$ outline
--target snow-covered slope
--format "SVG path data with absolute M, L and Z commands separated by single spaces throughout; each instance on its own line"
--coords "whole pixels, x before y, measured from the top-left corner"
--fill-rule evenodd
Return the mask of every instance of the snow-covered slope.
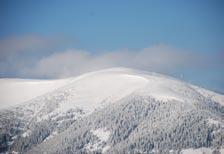
M 78 77 L 58 80 L 45 80 L 23 79 L 0 79 L 0 98 L 1 108 L 5 108 L 25 102 L 37 97 L 65 86 L 64 90 L 73 93 L 73 97 L 69 98 L 73 100 L 69 105 L 81 106 L 87 109 L 88 108 L 97 107 L 103 105 L 98 103 L 106 99 L 116 101 L 137 90 L 143 94 L 150 95 L 155 98 L 160 100 L 175 99 L 183 100 L 181 93 L 185 90 L 191 88 L 204 96 L 212 99 L 215 101 L 224 105 L 224 95 L 218 94 L 214 92 L 192 85 L 177 80 L 173 78 L 154 73 L 150 73 L 126 68 L 113 68 L 100 71 L 93 72 L 82 75 Z M 89 103 L 91 99 L 91 107 Z
M 42 88 L 47 85 L 46 91 L 41 90 L 41 84 L 36 86 L 35 95 L 23 95 L 22 100 L 28 100 L 23 103 L 0 111 L 0 125 L 1 134 L 0 143 L 11 143 L 3 148 L 10 147 L 10 151 L 34 153 L 61 153 L 65 152 L 69 153 L 80 152 L 108 152 L 115 153 L 124 150 L 143 152 L 150 152 L 161 150 L 161 147 L 167 148 L 166 151 L 172 150 L 183 149 L 197 148 L 205 146 L 215 148 L 223 147 L 223 136 L 224 96 L 169 77 L 154 73 L 150 73 L 126 68 L 113 68 L 89 73 L 76 77 L 59 81 L 49 81 L 48 84 L 43 84 Z M 20 98 L 15 95 L 13 99 L 5 96 L 13 97 L 12 93 L 1 97 L 7 100 Z M 178 131 L 183 132 L 181 136 L 169 135 Z M 24 88 L 12 83 L 11 87 Z M 101 139 L 101 135 L 106 135 L 106 139 Z M 141 138 L 147 143 L 140 143 Z M 24 84 L 29 91 L 31 87 Z M 101 134 L 98 130 L 103 130 Z M 191 142 L 192 137 L 195 141 Z M 13 93 L 17 93 L 15 89 Z
M 66 108 L 70 109 L 72 105 L 73 106 L 84 109 L 87 112 L 91 112 L 98 108 L 100 108 L 109 103 L 114 102 L 130 94 L 140 88 L 145 86 L 146 85 L 148 81 L 143 77 L 139 76 L 134 73 L 131 73 L 131 71 L 129 71 L 121 69 L 110 69 L 102 71 L 101 71 L 85 74 L 79 77 L 74 79 L 73 83 L 67 86 L 60 90 L 70 93 L 71 95 L 67 98 L 66 103 L 63 103 L 62 105 L 64 109 Z
M 4 78 L 6 79 L 0 79 L 0 109 L 2 108 L 6 108 L 29 100 L 38 96 L 42 95 L 46 93 L 54 90 L 65 85 L 70 84 L 68 83 L 72 80 L 71 79 L 51 80 L 46 80 L 18 79 L 10 79 Z

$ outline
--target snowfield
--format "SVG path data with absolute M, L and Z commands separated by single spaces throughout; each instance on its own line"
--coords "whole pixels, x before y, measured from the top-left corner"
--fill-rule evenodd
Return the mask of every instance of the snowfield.
M 70 99 L 75 100 L 75 105 L 79 107 L 83 107 L 88 110 L 93 110 L 104 105 L 98 103 L 104 100 L 113 102 L 118 100 L 139 89 L 138 93 L 149 95 L 155 98 L 162 101 L 174 100 L 178 100 L 183 101 L 183 97 L 178 90 L 185 91 L 190 87 L 199 93 L 206 97 L 210 98 L 215 101 L 224 105 L 224 96 L 208 90 L 176 80 L 176 79 L 154 73 L 151 73 L 124 68 L 113 68 L 84 74 L 78 77 L 65 79 L 53 80 L 45 80 L 23 79 L 0 79 L 0 100 L 1 104 L 0 109 L 5 108 L 19 104 L 30 100 L 38 96 L 51 92 L 64 86 L 66 86 L 66 90 L 74 93 L 73 97 Z M 64 105 L 60 108 L 66 108 L 66 104 L 62 104 Z M 91 99 L 91 106 L 88 104 Z M 70 103 L 67 108 L 70 108 Z
M 220 94 L 207 90 L 173 78 L 158 74 L 123 68 L 113 68 L 104 70 L 88 73 L 73 78 L 57 80 L 36 80 L 14 79 L 0 79 L 0 101 L 1 105 L 0 114 L 0 152 L 39 153 L 129 153 L 177 153 L 222 152 L 224 147 L 224 96 Z
M 50 92 L 70 83 L 71 79 L 51 80 L 43 80 L 25 79 L 0 79 L 0 104 L 0 109 L 5 108 L 22 103 L 36 97 L 44 94 Z

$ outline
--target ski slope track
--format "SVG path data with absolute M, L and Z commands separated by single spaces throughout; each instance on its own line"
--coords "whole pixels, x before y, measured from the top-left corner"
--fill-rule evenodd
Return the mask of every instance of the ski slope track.
M 224 152 L 224 96 L 219 94 L 164 75 L 125 68 L 112 68 L 99 71 L 87 73 L 73 78 L 57 80 L 45 80 L 5 79 L 0 79 L 0 101 L 1 105 L 0 112 L 0 153 L 88 153 L 196 153 L 200 153 Z

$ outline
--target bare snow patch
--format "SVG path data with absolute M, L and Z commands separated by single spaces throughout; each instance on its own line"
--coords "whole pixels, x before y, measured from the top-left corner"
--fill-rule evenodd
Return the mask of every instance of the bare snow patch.
M 212 154 L 213 150 L 209 148 L 206 148 L 202 147 L 204 148 L 192 149 L 192 148 L 183 150 L 182 149 L 181 154 Z
M 96 140 L 96 141 L 88 143 L 85 147 L 86 150 L 87 148 L 87 150 L 92 152 L 102 150 L 102 153 L 104 153 L 111 147 L 108 145 L 106 145 L 106 141 L 108 140 L 110 135 L 110 131 L 109 131 L 105 128 L 98 128 L 100 129 L 92 130 L 90 132 L 99 139 Z
M 107 141 L 109 139 L 110 131 L 108 131 L 104 128 L 98 128 L 100 129 L 92 130 L 90 131 L 102 141 Z
M 32 133 L 30 132 L 32 131 L 28 130 L 21 135 L 21 136 L 25 138 L 26 137 L 27 137 Z

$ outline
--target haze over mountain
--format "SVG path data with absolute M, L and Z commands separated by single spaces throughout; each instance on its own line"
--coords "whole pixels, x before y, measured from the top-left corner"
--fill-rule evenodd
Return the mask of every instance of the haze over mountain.
M 49 81 L 49 83 L 55 82 L 56 86 L 52 88 L 53 84 L 40 84 L 40 88 L 44 87 L 49 90 L 44 94 L 37 93 L 29 100 L 19 104 L 4 108 L 0 110 L 0 152 L 19 153 L 162 153 L 177 153 L 204 152 L 211 153 L 217 151 L 223 152 L 224 146 L 224 96 L 214 92 L 206 90 L 176 79 L 162 75 L 124 68 L 113 68 L 95 72 L 87 73 L 80 76 L 59 81 Z M 22 80 L 19 86 L 14 86 L 20 96 L 22 87 L 27 87 L 28 81 Z M 10 84 L 12 80 L 3 79 L 6 85 Z M 25 96 L 30 92 L 29 87 L 28 90 Z M 34 88 L 38 89 L 36 85 Z

